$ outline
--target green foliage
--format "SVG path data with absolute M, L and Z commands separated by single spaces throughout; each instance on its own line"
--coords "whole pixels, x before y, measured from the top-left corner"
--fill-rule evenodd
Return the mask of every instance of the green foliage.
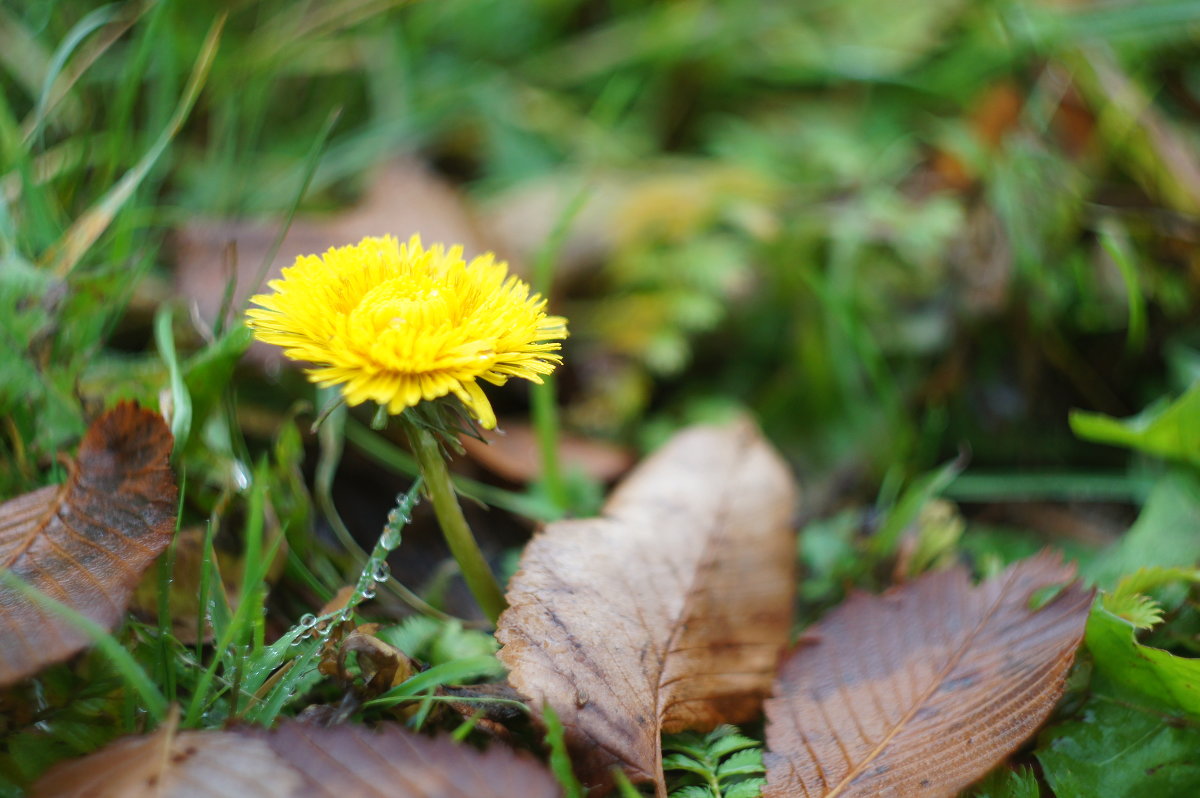
M 546 728 L 546 736 L 545 741 L 550 750 L 549 762 L 556 779 L 563 788 L 565 798 L 583 798 L 585 790 L 574 774 L 565 738 L 565 730 L 556 712 L 550 704 L 544 704 L 543 709 L 543 717 Z
M 1086 569 L 1100 585 L 1111 588 L 1094 604 L 1086 626 L 1085 643 L 1092 666 L 1076 683 L 1088 686 L 1083 703 L 1074 705 L 1066 720 L 1048 727 L 1041 737 L 1037 755 L 1049 785 L 1059 796 L 1164 794 L 1189 796 L 1200 791 L 1200 770 L 1193 755 L 1200 738 L 1200 661 L 1138 640 L 1139 630 L 1172 647 L 1179 638 L 1165 633 L 1168 628 L 1182 626 L 1190 612 L 1189 591 L 1200 579 L 1200 553 L 1190 532 L 1200 518 L 1200 492 L 1194 471 L 1176 466 L 1157 482 L 1134 525 L 1119 542 Z M 1139 415 L 1136 421 L 1121 423 L 1090 417 L 1072 422 L 1079 435 L 1127 445 L 1164 457 L 1190 459 L 1179 435 L 1189 424 L 1189 398 L 1167 407 L 1160 405 Z
M 893 553 L 906 529 L 915 522 L 923 509 L 949 485 L 962 469 L 963 464 L 956 460 L 945 464 L 935 471 L 920 476 L 913 480 L 887 509 L 882 522 L 870 545 L 872 551 L 876 553 Z M 937 557 L 939 547 L 926 537 L 924 547 L 935 546 L 930 556 Z
M 1036 776 L 1031 768 L 1023 767 L 1012 769 L 1006 766 L 1000 766 L 979 783 L 970 794 L 974 798 L 1039 798 L 1040 790 Z
M 1200 749 L 1200 727 L 1188 722 L 1166 722 L 1160 713 L 1098 697 L 1087 703 L 1077 719 L 1053 726 L 1041 735 L 1037 756 L 1050 786 L 1058 798 L 1082 798 L 1101 795 L 1120 798 L 1150 795 L 1179 796 L 1195 795 L 1200 789 L 1200 763 L 1196 762 L 1195 752 Z
M 1177 714 L 1189 715 L 1200 722 L 1200 660 L 1179 657 L 1162 650 L 1137 643 L 1134 624 L 1114 614 L 1101 605 L 1094 607 L 1087 626 L 1086 643 L 1094 658 L 1096 671 L 1124 693 L 1134 696 L 1140 701 Z
M 1174 567 L 1191 567 L 1200 561 L 1200 537 L 1193 533 L 1200 525 L 1200 478 L 1196 474 L 1181 470 L 1166 474 L 1155 484 L 1136 522 L 1113 547 L 1099 555 L 1085 570 L 1086 575 L 1101 586 L 1112 586 L 1124 575 L 1149 566 Z
M 26 725 L 7 734 L 5 751 L 0 754 L 0 795 L 22 795 L 24 788 L 47 768 L 61 759 L 85 754 L 103 745 L 120 734 L 134 731 L 133 724 L 124 721 L 128 715 L 123 711 L 130 702 L 123 698 L 119 689 L 120 682 L 104 656 L 87 655 L 87 666 L 78 674 L 64 667 L 51 668 L 43 674 L 37 689 L 46 705 L 37 715 L 39 723 Z M 9 709 L 10 724 L 16 727 L 35 704 L 34 690 L 28 689 L 12 696 L 13 704 Z
M 1200 465 L 1200 382 L 1196 382 L 1185 394 L 1173 401 L 1159 401 L 1132 418 L 1119 420 L 1100 414 L 1076 411 L 1071 414 L 1070 421 L 1073 431 L 1083 439 L 1112 445 L 1129 447 L 1156 456 Z
M 463 628 L 461 622 L 455 621 L 446 622 L 425 616 L 416 615 L 408 618 L 400 624 L 379 629 L 378 636 L 383 640 L 403 651 L 409 656 L 434 665 L 452 662 L 458 659 L 493 655 L 498 649 L 498 645 L 492 635 L 476 630 Z
M 672 798 L 756 798 L 765 784 L 761 742 L 742 735 L 734 726 L 722 725 L 705 735 L 687 732 L 663 737 L 663 767 L 669 778 Z

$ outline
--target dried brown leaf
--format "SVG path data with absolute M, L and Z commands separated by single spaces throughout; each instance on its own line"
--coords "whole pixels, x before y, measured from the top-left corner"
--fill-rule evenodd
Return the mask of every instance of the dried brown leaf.
M 663 796 L 660 733 L 748 720 L 758 713 L 789 630 L 792 607 L 794 540 L 790 527 L 796 494 L 787 467 L 749 421 L 723 427 L 699 427 L 681 433 L 633 473 L 612 495 L 601 518 L 552 523 L 528 545 L 508 593 L 510 608 L 501 616 L 497 633 L 512 685 L 537 707 L 550 703 L 562 720 L 583 780 L 595 786 L 609 783 L 611 766 L 619 765 L 638 781 L 652 781 Z
M 290 721 L 275 731 L 255 729 L 174 732 L 169 724 L 150 736 L 122 739 L 90 756 L 54 767 L 34 788 L 32 797 L 81 798 L 224 798 L 249 795 L 271 798 L 549 798 L 560 794 L 554 778 L 541 764 L 498 746 L 484 752 L 443 739 L 432 739 L 415 734 L 395 723 L 373 731 L 354 724 L 328 728 Z
M 528 423 L 513 421 L 502 421 L 497 430 L 483 431 L 484 442 L 464 434 L 461 441 L 468 455 L 481 465 L 502 478 L 515 482 L 529 482 L 537 479 L 541 472 L 541 456 L 534 430 Z M 564 434 L 560 440 L 558 450 L 562 467 L 568 471 L 579 471 L 598 481 L 611 482 L 633 466 L 634 454 L 627 448 L 601 440 L 574 435 Z
M 298 794 L 303 785 L 302 777 L 277 756 L 266 741 L 233 733 L 176 730 L 177 716 L 174 712 L 170 720 L 150 735 L 122 738 L 88 756 L 59 764 L 46 773 L 33 787 L 29 798 L 207 798 L 252 795 L 258 798 L 286 798 Z
M 418 735 L 395 723 L 374 731 L 355 725 L 321 728 L 290 722 L 266 737 L 275 752 L 301 774 L 306 786 L 297 795 L 327 798 L 550 798 L 561 794 L 556 781 L 542 764 L 497 745 L 482 753 L 465 745 Z
M 400 684 L 412 676 L 416 670 L 415 663 L 402 651 L 373 635 L 378 628 L 376 624 L 361 625 L 352 631 L 338 647 L 338 662 L 339 674 L 345 682 L 352 683 L 354 678 L 347 667 L 347 659 L 351 652 L 355 654 L 362 681 L 364 698 L 373 698 Z
M 0 506 L 0 568 L 109 630 L 119 621 L 142 574 L 169 543 L 173 531 L 177 486 L 167 461 L 173 444 L 171 435 L 160 415 L 124 402 L 95 421 L 86 434 L 66 482 L 14 498 Z M 9 684 L 76 653 L 88 644 L 89 637 L 68 621 L 11 584 L 2 583 L 0 591 L 0 685 Z
M 1040 589 L 1069 582 L 1075 572 L 1053 554 L 1045 553 L 1016 564 L 995 578 L 973 587 L 964 568 L 933 573 L 880 596 L 854 595 L 817 624 L 781 668 L 773 698 L 767 701 L 767 798 L 806 796 L 951 796 L 980 777 L 1028 738 L 1047 716 L 1064 690 L 1064 679 L 1082 637 L 1092 595 L 1076 583 L 1066 586 L 1048 605 L 1033 611 L 1029 601 Z

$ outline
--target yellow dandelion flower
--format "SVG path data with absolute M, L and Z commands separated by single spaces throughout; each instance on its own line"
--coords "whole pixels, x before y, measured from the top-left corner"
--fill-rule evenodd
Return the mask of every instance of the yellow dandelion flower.
M 247 310 L 248 322 L 258 340 L 284 347 L 286 357 L 314 364 L 306 370 L 310 380 L 326 387 L 339 384 L 348 404 L 355 406 L 371 399 L 395 415 L 418 403 L 454 394 L 485 429 L 495 427 L 495 415 L 478 381 L 501 385 L 514 376 L 538 383 L 561 362 L 559 341 L 567 336 L 566 319 L 545 314 L 546 302 L 489 253 L 465 263 L 461 247 L 423 246 L 416 235 L 404 245 L 387 236 L 366 238 L 356 245 L 330 249 L 323 255 L 303 256 L 268 285 L 275 293 L 256 295 L 250 300 L 260 307 Z

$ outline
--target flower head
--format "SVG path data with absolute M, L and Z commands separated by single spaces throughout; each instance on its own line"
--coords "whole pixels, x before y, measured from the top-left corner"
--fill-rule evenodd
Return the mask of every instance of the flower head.
M 363 239 L 359 244 L 330 249 L 322 255 L 303 256 L 268 285 L 275 293 L 256 295 L 250 300 L 259 306 L 246 312 L 256 339 L 285 347 L 286 357 L 314 364 L 306 370 L 310 380 L 324 386 L 340 385 L 350 406 L 373 400 L 395 415 L 420 402 L 454 394 L 485 429 L 496 426 L 493 410 L 478 381 L 501 385 L 511 376 L 538 382 L 561 362 L 559 341 L 567 336 L 565 318 L 545 314 L 546 302 L 489 253 L 465 263 L 461 248 L 423 247 L 417 235 L 404 244 L 389 236 Z

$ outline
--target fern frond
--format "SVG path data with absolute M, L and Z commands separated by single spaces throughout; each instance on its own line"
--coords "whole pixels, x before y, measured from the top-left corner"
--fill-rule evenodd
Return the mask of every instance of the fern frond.
M 665 737 L 663 743 L 663 767 L 670 779 L 671 787 L 670 798 L 758 798 L 765 783 L 761 742 L 740 733 L 737 727 L 722 725 L 703 736 L 689 732 Z

